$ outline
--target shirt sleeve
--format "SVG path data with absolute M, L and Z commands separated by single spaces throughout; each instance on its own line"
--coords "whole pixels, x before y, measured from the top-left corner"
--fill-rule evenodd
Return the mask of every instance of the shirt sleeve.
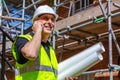
M 21 52 L 22 47 L 28 42 L 28 40 L 24 38 L 17 38 L 16 45 L 15 43 L 17 54 L 16 52 L 17 56 L 17 61 L 19 64 L 23 64 L 27 62 L 29 60 L 23 56 Z

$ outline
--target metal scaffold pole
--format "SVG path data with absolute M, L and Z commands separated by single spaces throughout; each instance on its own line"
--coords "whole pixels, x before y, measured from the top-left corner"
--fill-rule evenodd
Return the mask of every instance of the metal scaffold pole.
M 2 48 L 1 59 L 2 57 L 1 64 L 1 80 L 5 80 L 5 60 L 3 58 L 5 55 L 5 38 L 6 38 L 4 34 L 3 33 L 3 38 L 2 45 L 3 43 Z M 0 0 L 0 16 L 2 16 L 2 0 Z M 1 25 L 1 17 L 0 19 L 0 27 Z
M 22 19 L 24 19 L 25 9 L 24 10 L 25 6 L 25 0 L 23 0 L 23 3 L 22 8 L 23 6 L 22 15 Z M 23 21 L 21 29 L 21 34 L 24 34 L 24 31 L 23 33 L 24 29 L 24 22 L 26 21 Z
M 111 5 L 110 7 L 111 3 L 111 0 L 107 0 L 107 9 L 108 13 L 107 11 L 108 15 L 108 27 L 109 37 L 108 35 L 109 38 L 108 43 L 109 41 L 108 47 L 109 45 L 109 66 L 110 76 L 110 80 L 113 80 L 113 76 L 112 67 L 111 68 L 112 64 L 112 31 L 110 30 L 112 30 L 111 17 Z
M 55 22 L 55 26 L 52 38 L 52 43 L 53 41 L 52 45 L 53 43 L 53 47 L 55 50 L 55 37 L 56 31 L 55 33 L 56 29 L 56 20 Z M 56 13 L 56 0 L 54 0 L 54 10 Z
M 0 16 L 2 16 L 2 0 L 0 0 Z M 1 25 L 1 17 L 0 19 L 0 27 Z

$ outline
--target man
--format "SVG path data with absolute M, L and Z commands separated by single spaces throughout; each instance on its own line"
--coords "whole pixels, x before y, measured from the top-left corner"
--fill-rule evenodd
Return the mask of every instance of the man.
M 57 18 L 58 17 L 57 15 L 52 8 L 46 5 L 45 5 L 38 7 L 35 12 L 33 18 L 33 24 L 32 28 L 33 32 L 29 34 L 23 35 L 18 36 L 15 41 L 12 47 L 12 49 L 13 55 L 16 61 L 16 68 L 17 68 L 15 72 L 15 79 L 18 80 L 57 80 L 58 75 L 57 74 L 58 69 L 58 65 L 54 50 L 50 44 L 48 40 L 50 36 L 54 29 L 54 22 Z M 64 79 L 67 80 L 76 80 L 76 78 L 68 77 Z

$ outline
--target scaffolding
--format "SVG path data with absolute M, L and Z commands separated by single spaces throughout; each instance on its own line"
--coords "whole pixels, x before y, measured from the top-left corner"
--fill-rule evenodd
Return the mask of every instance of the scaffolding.
M 62 45 L 58 46 L 57 45 L 58 50 L 60 48 L 62 48 L 60 55 L 60 59 L 59 59 L 61 62 L 63 54 L 63 50 L 65 50 L 65 47 L 66 46 L 73 45 L 79 42 L 76 42 L 65 44 L 65 40 L 69 38 L 69 36 L 63 35 L 67 33 L 68 33 L 73 30 L 75 30 L 81 27 L 83 27 L 89 25 L 93 23 L 97 24 L 101 22 L 106 22 L 104 23 L 108 24 L 108 33 L 103 34 L 99 35 L 93 34 L 89 32 L 81 30 L 79 31 L 84 32 L 93 35 L 97 37 L 99 36 L 108 34 L 109 50 L 109 69 L 97 70 L 95 71 L 83 72 L 83 74 L 91 74 L 99 72 L 104 72 L 109 71 L 110 73 L 110 80 L 113 80 L 113 75 L 112 73 L 115 69 L 118 70 L 119 70 L 119 67 L 116 69 L 116 66 L 114 66 L 112 58 L 113 51 L 112 50 L 112 40 L 113 40 L 118 51 L 118 52 L 120 56 L 120 48 L 118 43 L 116 39 L 115 32 L 119 32 L 120 31 L 119 29 L 114 31 L 113 32 L 112 25 L 112 17 L 119 15 L 120 15 L 120 12 L 117 12 L 113 14 L 111 12 L 111 6 L 112 2 L 111 0 L 107 0 L 107 12 L 105 9 L 101 1 L 102 0 L 98 0 L 98 5 L 99 5 L 103 15 L 102 17 L 96 18 L 96 16 L 93 17 L 93 19 L 83 23 L 76 25 L 71 26 L 67 25 L 66 24 L 67 28 L 59 31 L 56 30 L 57 29 L 55 26 L 55 32 L 54 30 L 52 42 L 55 49 L 56 47 L 57 40 L 62 39 L 63 40 Z M 14 69 L 10 63 L 5 59 L 5 55 L 6 43 L 6 36 L 12 43 L 14 37 L 20 34 L 24 34 L 25 28 L 26 27 L 24 27 L 27 22 L 27 21 L 31 21 L 32 17 L 30 16 L 29 18 L 25 18 L 25 11 L 33 6 L 35 10 L 37 6 L 36 6 L 39 2 L 39 4 L 45 1 L 46 0 L 31 0 L 31 4 L 30 4 L 27 6 L 25 6 L 25 5 L 27 1 L 25 0 L 21 0 L 23 1 L 21 5 L 22 5 L 22 9 L 18 11 L 11 15 L 8 7 L 5 1 L 6 0 L 2 0 L 1 4 L 2 3 L 3 3 L 5 10 L 8 15 L 2 16 L 1 12 L 0 13 L 0 27 L 1 33 L 0 33 L 2 37 L 1 38 L 2 46 L 2 50 L 0 55 L 2 59 L 1 66 L 2 64 L 1 78 L 3 80 L 7 80 L 5 76 L 5 62 L 7 62 L 7 63 L 12 70 L 14 70 Z M 64 8 L 68 9 L 68 13 L 67 17 L 63 17 L 59 16 L 59 19 L 62 20 L 73 15 L 74 15 L 80 11 L 84 10 L 91 6 L 93 6 L 90 1 L 92 0 L 59 0 L 54 0 L 54 10 L 55 10 L 57 14 L 57 12 L 60 7 L 64 7 Z M 18 23 L 15 25 L 11 27 L 10 25 L 9 27 L 9 21 L 11 24 L 15 21 L 20 21 L 20 23 Z M 120 8 L 120 5 L 116 3 L 113 3 L 114 6 L 118 8 Z M 6 21 L 7 23 L 7 24 L 5 23 L 3 27 L 1 23 L 2 21 Z M 13 17 L 17 14 L 21 14 L 21 16 L 16 18 L 17 17 Z M 3 11 L 1 9 L 1 5 L 0 3 L 0 11 Z M 20 28 L 15 28 L 18 26 L 20 26 Z M 78 3 L 81 6 L 77 6 Z M 76 9 L 75 7 L 80 7 Z M 58 37 L 58 38 L 56 41 L 56 37 Z M 30 26 L 32 26 L 31 23 Z M 89 40 L 91 38 L 90 36 Z M 68 49 L 66 49 L 66 50 L 70 50 Z M 76 39 L 75 37 L 74 39 Z M 83 40 L 82 42 L 84 42 Z
M 108 44 L 109 48 L 109 69 L 98 70 L 94 71 L 85 72 L 82 74 L 90 74 L 100 72 L 106 72 L 106 70 L 110 72 L 110 80 L 113 80 L 113 72 L 115 69 L 118 70 L 120 69 L 120 67 L 118 66 L 114 66 L 113 62 L 111 61 L 113 61 L 112 56 L 113 55 L 112 51 L 113 53 L 112 48 L 112 40 L 113 40 L 117 49 L 119 54 L 120 54 L 120 48 L 118 42 L 117 42 L 115 34 L 112 28 L 112 17 L 118 15 L 120 15 L 120 12 L 119 12 L 112 14 L 111 11 L 111 5 L 112 1 L 111 0 L 107 0 L 107 12 L 106 12 L 101 0 L 98 0 L 98 3 L 100 7 L 103 14 L 103 17 L 99 18 L 94 17 L 94 20 L 92 20 L 88 22 L 83 23 L 79 25 L 72 27 L 74 26 L 70 27 L 72 26 L 67 26 L 67 29 L 61 30 L 58 35 L 59 37 L 63 38 L 63 46 L 60 46 L 63 48 L 62 51 L 66 45 L 67 46 L 71 45 L 71 43 L 69 44 L 64 44 L 65 38 L 64 34 L 63 36 L 60 36 L 60 34 L 63 34 L 79 28 L 82 27 L 87 26 L 85 25 L 89 25 L 93 23 L 99 23 L 105 21 L 106 24 L 107 22 L 108 26 L 108 36 L 109 40 L 108 38 L 109 46 Z M 70 3 L 68 18 L 70 16 L 70 12 L 74 10 L 71 10 L 73 6 L 73 3 L 75 3 L 74 0 L 71 0 Z M 68 4 L 67 0 L 64 1 L 60 3 L 59 0 L 57 5 L 55 4 L 56 7 L 62 6 L 66 4 L 67 2 Z M 120 8 L 120 5 L 116 3 L 114 3 L 112 4 L 118 8 Z M 61 53 L 60 58 L 61 61 L 61 58 L 63 54 L 64 53 Z M 86 3 L 86 0 L 84 0 L 85 3 Z M 81 4 L 82 2 L 83 0 L 81 0 Z M 77 43 L 72 43 L 74 44 L 78 43 L 76 42 Z M 86 7 L 87 6 L 83 7 L 86 8 Z M 67 36 L 66 40 L 68 38 Z M 75 0 L 78 1 L 80 0 Z M 87 4 L 85 4 L 83 4 L 85 5 Z M 117 69 L 115 68 L 117 67 Z
M 24 28 L 26 22 L 31 20 L 31 17 L 30 17 L 26 19 L 25 16 L 26 16 L 25 14 L 25 10 L 31 8 L 33 5 L 35 9 L 36 8 L 36 4 L 41 3 L 39 2 L 43 2 L 40 0 L 36 1 L 32 0 L 32 4 L 31 4 L 27 6 L 25 6 L 26 2 L 25 1 L 27 0 L 23 0 L 22 8 L 23 9 L 19 10 L 13 14 L 10 13 L 9 8 L 6 3 L 5 0 L 0 0 L 1 1 L 0 8 L 1 10 L 0 11 L 2 11 L 2 5 L 4 5 L 4 9 L 6 10 L 6 14 L 3 16 L 2 17 L 2 12 L 0 12 L 1 13 L 0 18 L 0 24 L 1 22 L 0 28 L 1 32 L 0 36 L 3 36 L 1 37 L 2 49 L 0 53 L 1 59 L 0 67 L 1 69 L 1 80 L 7 80 L 6 74 L 5 71 L 8 67 L 8 69 L 10 68 L 14 73 L 14 67 L 12 63 L 11 65 L 9 58 L 7 59 L 9 60 L 6 59 L 5 54 L 7 53 L 6 50 L 7 50 L 6 45 L 7 47 L 6 42 L 9 41 L 14 42 L 14 39 L 13 38 L 18 35 L 20 34 L 24 34 L 25 28 L 25 26 Z M 10 23 L 13 24 L 13 23 L 16 24 L 11 26 L 13 27 L 11 27 Z M 8 66 L 7 67 L 6 69 L 6 62 Z M 9 50 L 10 53 L 11 49 L 11 47 Z M 21 26 L 17 28 L 16 28 L 17 26 Z M 31 24 L 29 27 L 32 26 Z M 21 17 L 19 17 L 20 14 Z M 6 23 L 3 22 L 7 21 L 6 22 Z M 13 22 L 17 21 L 16 22 L 16 23 Z M 17 14 L 18 16 L 16 16 Z M 9 43 L 8 45 L 10 45 Z

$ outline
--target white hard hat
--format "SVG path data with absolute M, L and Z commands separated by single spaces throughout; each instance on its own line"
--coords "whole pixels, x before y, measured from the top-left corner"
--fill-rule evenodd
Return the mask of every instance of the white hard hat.
M 34 13 L 34 15 L 32 19 L 34 23 L 34 20 L 37 18 L 39 18 L 37 17 L 43 14 L 47 14 L 45 13 L 50 14 L 51 14 L 55 16 L 55 20 L 56 18 L 57 20 L 58 16 L 54 11 L 52 8 L 47 5 L 42 5 L 44 6 L 39 6 Z

